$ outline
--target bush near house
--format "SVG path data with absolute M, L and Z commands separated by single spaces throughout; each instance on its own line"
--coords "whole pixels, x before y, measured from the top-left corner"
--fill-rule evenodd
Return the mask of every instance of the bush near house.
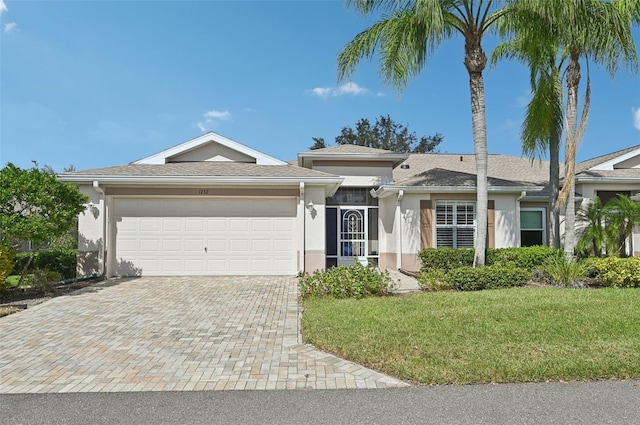
M 619 288 L 636 288 L 640 287 L 640 257 L 618 258 L 620 257 L 608 257 L 604 258 L 591 258 L 587 260 L 586 264 L 590 275 L 595 279 L 603 282 L 611 286 Z
M 9 276 L 13 269 L 13 264 L 15 256 L 15 252 L 12 248 L 5 246 L 0 246 L 0 287 L 4 283 L 7 277 Z
M 534 246 L 532 247 L 502 248 L 495 249 L 489 248 L 486 254 L 486 265 L 492 265 L 496 264 L 511 265 L 526 269 L 531 270 L 548 262 L 562 256 L 562 250 L 544 246 Z M 423 269 L 434 269 L 449 270 L 464 266 L 473 266 L 474 253 L 473 249 L 439 248 L 428 248 L 419 252 L 419 257 L 423 265 Z
M 534 247 L 487 249 L 487 265 L 481 268 L 473 268 L 473 249 L 433 248 L 423 250 L 418 254 L 423 264 L 418 280 L 422 288 L 426 290 L 448 290 L 452 289 L 465 291 L 502 288 L 507 287 L 523 286 L 531 279 L 535 270 L 562 257 L 562 251 L 557 249 L 543 246 Z
M 310 297 L 329 297 L 341 299 L 346 298 L 362 298 L 370 296 L 382 296 L 390 294 L 393 287 L 393 282 L 388 272 L 381 272 L 377 268 L 370 266 L 364 266 L 359 263 L 353 265 L 336 267 L 310 274 L 305 273 L 299 277 L 299 289 L 301 298 L 306 299 Z
M 17 255 L 14 261 L 14 271 L 18 272 L 22 272 L 30 256 L 35 255 L 29 267 L 29 271 L 38 270 L 47 270 L 59 274 L 62 279 L 72 278 L 76 276 L 77 249 L 59 248 L 46 251 L 40 251 L 34 254 L 30 253 L 21 253 Z

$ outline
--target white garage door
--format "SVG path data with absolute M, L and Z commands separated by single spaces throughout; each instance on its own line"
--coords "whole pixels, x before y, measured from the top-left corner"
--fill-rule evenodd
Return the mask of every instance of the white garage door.
M 140 275 L 151 276 L 192 275 L 291 275 L 297 272 L 296 203 L 294 199 L 149 199 L 143 200 L 115 199 L 114 212 L 116 234 L 114 274 L 122 276 Z

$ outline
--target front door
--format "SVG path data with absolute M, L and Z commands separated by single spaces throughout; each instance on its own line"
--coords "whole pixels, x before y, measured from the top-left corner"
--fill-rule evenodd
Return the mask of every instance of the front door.
M 357 261 L 364 265 L 367 265 L 367 244 L 368 240 L 367 233 L 367 210 L 362 208 L 341 208 L 340 211 L 338 265 L 350 265 Z

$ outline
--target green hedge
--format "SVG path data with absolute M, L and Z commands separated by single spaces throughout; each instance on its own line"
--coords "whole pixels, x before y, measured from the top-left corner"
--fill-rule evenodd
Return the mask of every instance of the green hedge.
M 444 290 L 453 289 L 463 291 L 470 291 L 524 286 L 528 282 L 531 277 L 531 272 L 525 269 L 511 265 L 505 265 L 497 264 L 478 268 L 474 268 L 470 266 L 464 266 L 453 269 L 447 271 L 440 269 L 423 270 L 419 276 L 419 283 L 422 288 L 428 290 Z
M 532 270 L 563 255 L 561 250 L 544 246 L 535 246 L 533 247 L 501 248 L 499 249 L 487 249 L 486 256 L 486 265 L 495 265 L 499 264 L 516 266 L 528 270 Z M 423 269 L 433 269 L 450 270 L 466 266 L 470 267 L 473 265 L 474 249 L 436 248 L 429 248 L 420 251 L 418 255 L 423 265 Z
M 342 298 L 363 298 L 369 296 L 376 296 L 388 295 L 393 288 L 393 282 L 388 272 L 381 272 L 376 268 L 370 266 L 366 267 L 358 263 L 353 265 L 336 267 L 310 274 L 305 274 L 299 277 L 299 288 L 301 298 L 305 299 L 312 296 Z
M 605 258 L 590 258 L 586 263 L 591 276 L 596 279 L 604 282 L 611 286 L 621 288 L 636 288 L 640 287 L 640 257 L 618 258 L 620 257 L 607 257 Z
M 41 251 L 36 253 L 29 267 L 29 270 L 47 270 L 58 273 L 65 279 L 76 277 L 77 251 L 70 249 L 53 249 L 46 251 Z M 28 261 L 29 256 L 33 253 L 21 253 L 16 256 L 14 263 L 14 273 L 21 273 Z

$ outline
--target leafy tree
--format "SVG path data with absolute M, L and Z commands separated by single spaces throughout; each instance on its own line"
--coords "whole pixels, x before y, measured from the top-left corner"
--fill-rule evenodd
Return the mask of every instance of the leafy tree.
M 343 80 L 352 75 L 360 61 L 365 58 L 371 60 L 375 52 L 379 50 L 380 72 L 384 81 L 396 87 L 399 91 L 408 84 L 409 78 L 418 75 L 426 64 L 427 60 L 441 43 L 455 34 L 463 37 L 465 42 L 464 64 L 469 75 L 473 137 L 476 160 L 477 188 L 477 224 L 474 266 L 484 266 L 487 235 L 488 193 L 487 188 L 487 144 L 483 72 L 486 66 L 487 58 L 482 46 L 483 37 L 508 10 L 508 5 L 501 9 L 495 5 L 499 2 L 492 0 L 430 0 L 426 1 L 348 0 L 349 6 L 366 15 L 382 12 L 380 19 L 371 26 L 360 33 L 344 47 L 338 57 L 338 78 Z
M 516 42 L 524 40 L 528 42 L 528 47 L 539 48 L 555 48 L 555 58 L 564 63 L 562 72 L 565 76 L 567 90 L 564 113 L 565 159 L 565 181 L 558 197 L 558 205 L 565 206 L 565 234 L 564 249 L 566 258 L 572 260 L 576 244 L 575 233 L 576 212 L 575 207 L 575 160 L 577 149 L 585 130 L 590 106 L 590 90 L 589 69 L 587 65 L 587 77 L 581 113 L 579 118 L 579 91 L 581 80 L 582 63 L 595 63 L 603 66 L 613 78 L 621 63 L 635 71 L 638 66 L 637 56 L 631 28 L 634 23 L 638 23 L 640 14 L 640 2 L 636 0 L 571 0 L 555 1 L 519 0 L 502 27 L 503 33 L 511 34 Z
M 442 142 L 443 138 L 442 134 L 437 133 L 433 136 L 423 136 L 418 139 L 415 132 L 410 132 L 408 127 L 393 121 L 389 115 L 377 117 L 374 126 L 366 119 L 361 119 L 356 123 L 355 128 L 347 127 L 343 127 L 340 134 L 335 138 L 335 142 L 339 145 L 356 145 L 388 150 L 400 153 L 434 153 L 438 152 L 438 145 Z M 313 137 L 315 143 L 310 149 L 317 149 L 327 147 L 323 138 L 319 138 Z
M 41 246 L 65 235 L 71 231 L 76 222 L 77 215 L 85 209 L 84 204 L 90 200 L 73 185 L 58 181 L 54 174 L 38 169 L 37 164 L 32 168 L 28 170 L 17 167 L 9 162 L 0 172 L 0 244 L 13 244 L 23 241 L 31 241 L 34 247 L 34 253 Z

